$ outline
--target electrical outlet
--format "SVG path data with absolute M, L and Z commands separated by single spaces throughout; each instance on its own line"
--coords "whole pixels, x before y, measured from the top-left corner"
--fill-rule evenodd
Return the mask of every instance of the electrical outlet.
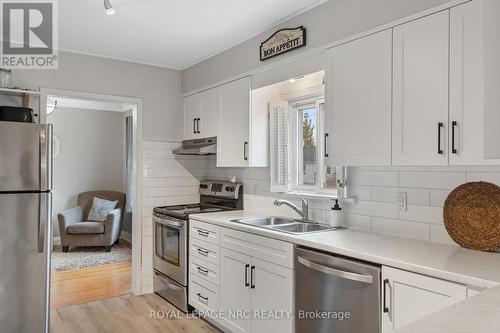
M 407 211 L 407 193 L 405 192 L 397 192 L 397 200 L 398 210 L 401 211 Z

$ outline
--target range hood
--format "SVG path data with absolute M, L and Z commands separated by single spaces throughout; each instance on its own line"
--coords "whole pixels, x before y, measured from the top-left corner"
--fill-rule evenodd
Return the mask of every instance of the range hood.
M 211 137 L 209 138 L 205 138 L 188 140 L 184 140 L 181 147 L 173 151 L 175 155 L 216 155 L 216 149 L 217 137 Z

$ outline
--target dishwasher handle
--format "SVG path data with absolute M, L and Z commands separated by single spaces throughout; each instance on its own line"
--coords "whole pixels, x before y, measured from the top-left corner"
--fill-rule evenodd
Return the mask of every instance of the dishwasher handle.
M 351 280 L 368 284 L 373 284 L 373 276 L 369 275 L 365 275 L 353 273 L 326 266 L 321 265 L 317 263 L 311 261 L 302 257 L 297 257 L 298 262 L 305 266 L 317 271 L 334 276 L 345 279 Z

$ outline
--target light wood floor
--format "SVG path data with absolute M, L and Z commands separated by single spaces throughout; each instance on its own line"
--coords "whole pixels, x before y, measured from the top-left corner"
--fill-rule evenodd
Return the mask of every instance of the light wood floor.
M 85 303 L 96 300 L 111 297 L 128 294 L 131 290 L 131 278 L 132 272 L 131 265 L 131 261 L 125 263 L 101 265 L 89 268 L 58 272 L 52 272 L 51 277 L 51 308 L 57 308 L 64 306 Z
M 171 333 L 175 332 L 190 333 L 215 333 L 219 331 L 201 319 L 192 317 L 187 318 L 174 307 L 155 294 L 136 296 L 129 295 L 104 299 L 84 304 L 62 307 L 51 310 L 51 333 L 117 333 L 154 332 Z M 167 316 L 162 319 L 151 317 L 151 312 L 159 310 L 168 313 L 174 313 L 176 317 Z

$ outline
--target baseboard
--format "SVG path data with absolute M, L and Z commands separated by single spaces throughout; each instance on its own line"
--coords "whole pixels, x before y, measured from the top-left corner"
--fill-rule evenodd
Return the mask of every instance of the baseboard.
M 132 243 L 132 237 L 131 233 L 124 231 L 122 231 L 120 235 L 120 239 L 123 239 L 129 242 L 130 243 Z

